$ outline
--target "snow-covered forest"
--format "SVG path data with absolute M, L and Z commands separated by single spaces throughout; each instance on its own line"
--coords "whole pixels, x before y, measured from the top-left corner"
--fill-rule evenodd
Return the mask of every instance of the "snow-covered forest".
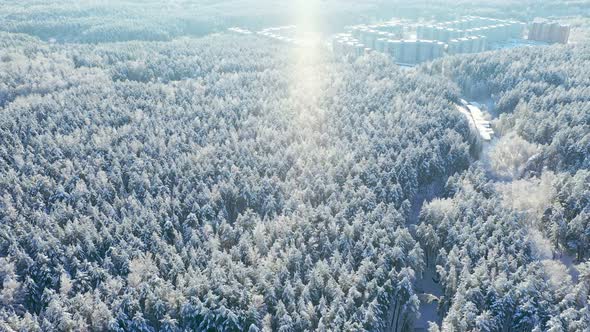
M 288 54 L 259 39 L 218 36 L 192 41 L 63 47 L 49 46 L 22 36 L 11 36 L 2 59 L 1 163 L 4 174 L 1 181 L 2 213 L 2 316 L 11 328 L 105 329 L 288 330 L 375 330 L 389 325 L 408 326 L 416 314 L 417 300 L 411 284 L 424 267 L 423 250 L 405 226 L 412 198 L 419 186 L 469 167 L 470 131 L 462 115 L 452 111 L 451 101 L 458 91 L 449 83 L 420 73 L 405 73 L 383 58 L 367 58 L 351 64 L 325 59 L 303 65 L 311 70 L 301 76 Z
M 27 12 L 14 0 L 0 6 L 0 140 L 0 331 L 413 331 L 418 321 L 431 320 L 429 331 L 589 331 L 590 316 L 590 45 L 521 48 L 445 58 L 404 71 L 380 53 L 341 60 L 322 47 L 310 52 L 257 37 L 210 32 L 243 17 L 218 21 L 216 14 L 176 18 L 177 8 L 158 16 L 149 8 L 137 15 L 130 0 L 119 7 L 71 7 L 33 1 Z M 462 98 L 481 100 L 495 117 L 494 127 L 501 137 L 482 151 L 480 140 L 455 105 Z M 434 303 L 438 317 L 425 317 L 420 308 L 426 300 L 419 285 L 426 279 L 441 291 Z M 212 2 L 202 9 L 209 14 L 223 11 Z M 433 199 L 425 199 L 424 190 L 438 185 Z M 508 6 L 504 0 L 495 0 L 496 6 Z
M 517 49 L 442 60 L 421 68 L 426 71 L 441 73 L 458 84 L 463 93 L 474 98 L 492 98 L 493 110 L 499 117 L 494 127 L 504 136 L 492 149 L 493 164 L 521 162 L 519 169 L 508 182 L 504 179 L 498 183 L 494 171 L 486 172 L 483 164 L 477 163 L 468 171 L 449 179 L 442 199 L 433 200 L 422 209 L 417 234 L 430 261 L 434 261 L 445 295 L 439 308 L 445 313 L 442 330 L 477 331 L 586 331 L 590 325 L 590 260 L 590 94 L 590 46 L 580 45 Z M 534 152 L 523 160 L 518 152 L 532 147 Z M 497 149 L 510 151 L 509 155 L 494 153 Z M 573 268 L 572 261 L 580 263 Z

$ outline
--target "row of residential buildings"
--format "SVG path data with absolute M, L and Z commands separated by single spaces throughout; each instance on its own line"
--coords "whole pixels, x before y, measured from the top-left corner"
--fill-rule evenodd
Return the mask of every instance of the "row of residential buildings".
M 302 43 L 295 38 L 295 33 L 298 26 L 292 25 L 283 26 L 268 28 L 257 32 L 258 35 L 268 38 L 287 43 L 298 45 Z
M 336 35 L 332 44 L 334 53 L 344 55 L 361 55 L 371 51 L 376 51 L 391 55 L 399 63 L 411 65 L 433 60 L 447 54 L 475 53 L 506 46 L 502 45 L 524 39 L 526 24 L 520 22 L 473 16 L 468 16 L 460 20 L 439 23 L 432 25 L 421 25 L 405 26 L 395 21 L 374 25 L 362 25 L 351 27 L 349 32 Z M 553 23 L 534 23 L 529 29 L 529 40 L 566 43 L 569 35 L 569 27 Z M 409 38 L 410 32 L 415 30 L 415 38 Z
M 447 42 L 453 39 L 474 36 L 482 36 L 491 42 L 500 42 L 512 39 L 521 39 L 526 25 L 523 23 L 518 23 L 514 23 L 500 24 L 475 28 L 472 28 L 463 30 L 459 29 L 433 25 L 417 26 L 417 38 L 422 39 L 429 39 Z
M 476 17 L 467 17 L 461 20 L 441 23 L 436 25 L 420 25 L 409 27 L 396 22 L 388 22 L 376 25 L 361 25 L 352 27 L 349 33 L 337 35 L 334 39 L 333 44 L 334 51 L 339 54 L 362 54 L 368 51 L 373 50 L 391 55 L 399 63 L 410 64 L 416 64 L 442 57 L 446 53 L 450 54 L 473 53 L 483 52 L 488 49 L 488 44 L 522 36 L 524 28 L 524 23 Z M 403 38 L 410 31 L 416 29 L 416 39 Z
M 459 20 L 426 25 L 422 24 L 410 24 L 393 21 L 370 25 L 361 25 L 350 27 L 349 32 L 336 35 L 332 41 L 333 51 L 339 55 L 349 55 L 360 56 L 368 52 L 375 51 L 387 54 L 393 57 L 397 63 L 411 65 L 429 61 L 439 58 L 447 54 L 451 55 L 469 53 L 475 53 L 508 46 L 523 39 L 526 23 L 473 16 L 468 16 Z M 568 26 L 564 26 L 557 23 L 535 22 L 529 27 L 528 40 L 550 43 L 567 43 L 570 31 Z M 297 33 L 297 26 L 292 25 L 269 28 L 259 31 L 255 34 L 279 41 L 300 46 L 306 44 Z M 230 28 L 229 31 L 241 34 L 253 34 L 249 30 L 238 28 Z
M 350 55 L 359 56 L 371 51 L 375 51 L 387 54 L 393 57 L 399 63 L 407 64 L 411 65 L 432 60 L 443 56 L 445 49 L 445 44 L 441 42 L 430 40 L 410 40 L 382 38 L 374 39 L 364 43 L 357 39 L 351 34 L 344 33 L 335 36 L 332 44 L 334 53 L 341 55 Z
M 529 30 L 528 38 L 529 40 L 540 41 L 550 43 L 559 43 L 566 44 L 568 41 L 570 33 L 570 27 L 566 25 L 562 25 L 558 23 L 552 22 L 533 22 Z
M 484 38 L 489 43 L 503 42 L 512 39 L 522 39 L 526 25 L 521 22 L 502 20 L 490 18 L 472 16 L 468 16 L 463 19 L 455 21 L 445 22 L 432 25 L 418 25 L 417 30 L 417 39 L 429 39 L 442 41 L 448 43 L 452 40 L 474 36 Z
M 229 28 L 228 31 L 239 34 L 247 35 L 251 35 L 253 33 L 249 30 L 238 27 L 231 27 L 233 28 Z

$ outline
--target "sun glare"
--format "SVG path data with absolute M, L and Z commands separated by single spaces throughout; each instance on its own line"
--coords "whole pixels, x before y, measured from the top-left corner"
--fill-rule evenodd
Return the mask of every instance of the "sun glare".
M 301 107 L 298 110 L 298 122 L 303 126 L 308 126 L 321 120 L 321 112 L 317 108 L 317 102 L 321 92 L 321 73 L 320 69 L 322 49 L 320 33 L 320 1 L 314 0 L 295 0 L 294 21 L 297 27 L 295 30 L 295 38 L 299 41 L 298 46 L 293 48 L 292 60 L 294 64 L 294 69 L 291 95 L 297 99 Z

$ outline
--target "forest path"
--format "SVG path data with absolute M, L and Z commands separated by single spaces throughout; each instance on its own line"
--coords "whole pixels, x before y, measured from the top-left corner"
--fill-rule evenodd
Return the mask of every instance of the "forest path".
M 550 274 L 559 275 L 567 278 L 569 276 L 575 284 L 578 280 L 579 272 L 575 266 L 575 258 L 568 253 L 558 249 L 551 242 L 538 227 L 531 226 L 528 230 L 533 243 L 536 247 L 539 257 L 539 261 L 543 262 L 545 269 L 549 270 Z M 490 153 L 501 137 L 496 136 L 489 142 L 483 144 L 480 159 L 483 163 L 484 167 L 489 178 L 498 183 L 510 184 L 517 179 L 507 181 L 499 179 L 493 171 L 490 162 Z M 495 108 L 495 101 L 490 97 L 475 100 L 475 104 L 484 106 L 482 110 L 485 116 L 491 120 L 498 119 L 499 115 Z M 525 213 L 530 213 L 530 211 L 522 211 Z
M 438 324 L 442 323 L 442 318 L 438 313 L 438 298 L 443 295 L 443 290 L 439 283 L 435 282 L 436 278 L 436 272 L 433 266 L 429 266 L 421 276 L 417 276 L 415 283 L 415 289 L 420 301 L 420 305 L 419 310 L 420 316 L 414 324 L 414 331 L 427 331 L 429 322 L 434 322 Z M 413 236 L 415 236 L 415 228 L 419 223 L 419 216 L 423 205 L 441 196 L 445 183 L 441 180 L 437 180 L 428 185 L 421 188 L 416 195 L 411 205 L 410 216 L 407 225 Z
M 415 283 L 415 290 L 420 300 L 419 312 L 420 316 L 414 323 L 414 331 L 428 331 L 429 322 L 434 322 L 440 326 L 443 318 L 438 314 L 438 299 L 444 294 L 441 285 L 436 281 L 436 272 L 434 266 L 429 266 L 421 276 L 417 275 Z M 554 282 L 562 282 L 570 277 L 573 282 L 577 282 L 578 276 L 573 257 L 567 253 L 558 251 L 539 229 L 527 229 L 539 253 L 539 260 L 550 275 L 555 276 Z M 445 183 L 439 180 L 419 189 L 411 204 L 410 216 L 407 225 L 411 233 L 415 237 L 415 228 L 419 223 L 420 212 L 424 204 L 442 196 Z M 474 161 L 481 161 L 490 180 L 495 183 L 505 185 L 511 185 L 513 180 L 502 180 L 496 177 L 490 163 L 490 155 L 501 137 L 494 136 L 488 140 L 481 140 L 481 150 L 478 156 Z M 492 121 L 499 116 L 494 110 L 495 106 L 491 98 L 482 100 L 476 100 L 474 104 L 481 110 L 483 117 Z M 470 112 L 462 105 L 456 105 L 458 110 L 467 118 L 474 133 L 481 136 L 479 128 Z
M 442 287 L 436 280 L 436 273 L 435 266 L 428 266 L 423 274 L 417 277 L 415 284 L 415 289 L 420 300 L 420 306 L 419 310 L 420 316 L 414 323 L 414 331 L 428 331 L 429 322 L 435 322 L 440 326 L 442 319 L 438 312 L 438 300 L 444 293 Z M 446 183 L 440 178 L 439 180 L 421 188 L 416 195 L 411 205 L 411 210 L 409 219 L 407 225 L 414 237 L 415 235 L 415 228 L 419 223 L 419 218 L 420 212 L 424 204 L 442 196 L 442 192 Z M 471 128 L 476 135 L 480 135 L 478 127 L 471 113 L 466 109 L 465 105 L 458 105 L 457 103 L 456 107 L 468 120 Z M 482 146 L 482 150 L 478 157 L 474 162 L 482 159 L 486 159 L 489 152 L 489 142 L 484 142 Z M 483 112 L 487 118 L 492 118 L 485 112 Z

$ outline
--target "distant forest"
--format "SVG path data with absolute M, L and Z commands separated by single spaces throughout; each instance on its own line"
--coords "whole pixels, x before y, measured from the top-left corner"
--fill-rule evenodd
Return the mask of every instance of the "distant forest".
M 443 295 L 436 301 L 440 322 L 432 322 L 428 331 L 587 331 L 590 321 L 590 45 L 521 48 L 445 58 L 405 71 L 384 56 L 375 53 L 358 58 L 337 59 L 325 48 L 306 53 L 297 48 L 256 37 L 218 33 L 195 37 L 213 31 L 211 23 L 180 19 L 171 24 L 172 13 L 152 16 L 161 26 L 123 8 L 138 2 L 124 1 L 120 7 L 90 7 L 30 1 L 29 8 L 9 0 L 0 9 L 0 143 L 0 331 L 411 331 L 421 318 L 418 281 L 432 274 Z M 485 146 L 456 107 L 462 97 L 487 102 L 499 139 Z M 437 195 L 420 206 L 425 189 L 439 184 Z M 103 25 L 91 23 L 103 17 L 112 17 Z M 583 0 L 571 8 L 588 9 Z
M 555 0 L 489 0 L 485 1 L 459 0 L 419 0 L 415 1 L 401 0 L 367 0 L 363 1 L 343 0 L 295 0 L 291 1 L 251 0 L 218 1 L 212 0 L 106 0 L 102 1 L 86 0 L 3 0 L 0 9 L 0 31 L 30 34 L 47 41 L 86 43 L 96 43 L 139 40 L 168 41 L 181 36 L 201 36 L 236 26 L 257 30 L 278 25 L 298 24 L 298 15 L 305 15 L 305 8 L 311 6 L 317 11 L 314 15 L 320 24 L 316 27 L 326 33 L 340 32 L 344 26 L 393 18 L 446 21 L 467 15 L 474 15 L 530 21 L 537 17 L 590 17 L 590 2 L 586 0 L 569 1 Z

